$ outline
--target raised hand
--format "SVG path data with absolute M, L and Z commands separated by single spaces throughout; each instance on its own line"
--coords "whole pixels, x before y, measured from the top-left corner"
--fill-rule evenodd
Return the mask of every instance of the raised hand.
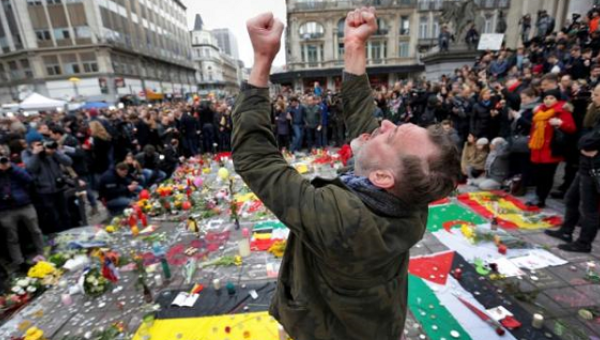
M 284 28 L 283 24 L 279 19 L 275 19 L 272 13 L 268 12 L 257 16 L 247 21 L 247 27 L 254 51 L 254 65 L 250 76 L 249 83 L 255 86 L 262 87 L 268 86 L 269 74 L 272 63 L 279 51 L 281 46 L 281 39 Z
M 368 8 L 364 7 L 350 12 L 347 15 L 345 25 L 345 44 L 355 44 L 364 46 L 371 35 L 373 35 L 378 29 L 376 18 L 375 10 L 372 6 Z
M 278 19 L 274 18 L 273 14 L 269 12 L 270 13 L 264 13 L 247 21 L 247 27 L 254 50 L 255 58 L 265 58 L 271 61 L 275 58 L 281 47 L 281 39 L 284 28 L 283 23 Z

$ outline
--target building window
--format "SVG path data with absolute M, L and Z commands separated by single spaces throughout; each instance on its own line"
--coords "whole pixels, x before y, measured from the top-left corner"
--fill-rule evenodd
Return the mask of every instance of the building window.
M 19 68 L 16 61 L 10 61 L 8 62 L 8 66 L 10 73 L 11 79 L 15 80 L 18 79 L 22 79 L 23 77 L 23 75 Z
M 61 4 L 62 2 L 62 0 L 47 0 L 48 5 Z
M 386 21 L 381 18 L 378 18 L 377 21 L 378 28 L 376 32 L 375 31 L 375 35 L 386 35 L 388 34 L 388 30 Z
M 400 20 L 400 35 L 410 35 L 410 17 L 408 16 L 402 16 Z
M 43 59 L 47 74 L 50 76 L 61 75 L 62 73 L 61 67 L 59 63 L 58 58 L 57 56 L 44 56 Z
M 344 37 L 345 31 L 345 24 L 346 18 L 343 18 L 339 20 L 337 26 L 338 33 L 338 37 Z
M 400 42 L 399 47 L 399 57 L 404 58 L 408 58 L 409 56 L 409 42 Z
M 81 69 L 77 59 L 77 56 L 74 54 L 63 54 L 65 55 L 61 55 L 61 61 L 63 65 L 65 73 L 66 74 L 79 74 L 81 73 Z
M 86 26 L 78 26 L 80 27 L 75 27 L 75 32 L 76 38 L 83 39 L 88 39 L 92 37 L 92 33 L 90 27 Z
M 419 37 L 420 39 L 424 39 L 428 38 L 428 31 L 429 21 L 427 16 L 423 16 L 420 18 L 419 25 Z
M 31 6 L 40 6 L 42 5 L 42 1 L 40 0 L 27 0 L 28 5 Z
M 339 43 L 338 46 L 338 59 L 342 59 L 344 58 L 345 50 L 344 43 Z
M 493 15 L 489 14 L 487 14 L 485 15 L 484 28 L 484 32 L 482 33 L 494 33 L 493 24 Z
M 68 28 L 58 28 L 54 29 L 54 35 L 56 40 L 59 40 L 70 39 L 71 36 Z
M 440 19 L 439 17 L 435 17 L 433 21 L 433 38 L 437 38 L 439 36 L 440 32 Z
M 21 59 L 20 62 L 20 64 L 26 78 L 31 78 L 33 77 L 33 73 L 31 69 L 30 64 L 28 59 Z
M 81 53 L 79 55 L 83 68 L 84 73 L 95 73 L 99 72 L 99 69 L 96 57 L 97 56 L 93 53 Z
M 310 66 L 316 66 L 316 65 L 320 60 L 321 62 L 322 54 L 322 50 L 321 45 L 307 44 L 306 45 L 302 45 L 302 56 L 303 62 L 307 62 L 312 65 Z M 321 50 L 321 52 L 318 51 Z
M 308 22 L 303 24 L 300 28 L 299 32 L 300 36 L 304 39 L 318 39 L 323 37 L 324 35 L 324 27 L 320 24 L 316 22 Z
M 45 29 L 43 30 L 37 30 L 35 31 L 37 38 L 38 41 L 50 41 L 51 39 L 51 35 L 49 30 Z
M 381 42 L 370 42 L 369 44 L 371 48 L 371 59 L 375 60 L 379 60 L 386 59 L 387 57 L 387 42 L 383 41 Z

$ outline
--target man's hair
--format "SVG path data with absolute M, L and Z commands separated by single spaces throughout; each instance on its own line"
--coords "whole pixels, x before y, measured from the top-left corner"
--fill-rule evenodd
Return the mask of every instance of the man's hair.
M 116 170 L 128 170 L 129 168 L 128 164 L 124 163 L 126 162 L 121 162 L 116 165 Z
M 536 98 L 538 95 L 537 91 L 533 88 L 529 87 L 521 92 L 521 94 L 531 98 Z
M 144 153 L 148 153 L 148 154 L 152 153 L 152 154 L 156 152 L 156 148 L 152 145 L 149 144 L 145 146 L 144 147 L 143 149 Z
M 397 197 L 409 206 L 422 206 L 446 197 L 455 190 L 461 174 L 460 159 L 459 151 L 449 135 L 444 130 L 441 125 L 433 125 L 427 129 L 429 138 L 437 148 L 436 154 L 431 158 L 426 160 L 427 164 L 427 169 L 424 168 L 422 159 L 417 156 L 408 156 L 404 155 L 400 156 L 400 162 L 399 172 L 397 175 L 397 183 L 391 191 Z
M 63 128 L 59 126 L 55 125 L 50 128 L 50 129 L 53 134 L 57 134 L 64 135 L 66 133 L 64 129 L 65 128 Z
M 548 73 L 550 74 L 547 74 L 542 77 L 542 81 L 547 81 L 551 82 L 558 83 L 559 80 L 557 75 L 552 73 Z

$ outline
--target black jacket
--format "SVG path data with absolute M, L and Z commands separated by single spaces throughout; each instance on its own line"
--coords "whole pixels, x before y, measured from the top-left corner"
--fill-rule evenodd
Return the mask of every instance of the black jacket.
M 121 197 L 134 197 L 135 195 L 130 191 L 129 191 L 128 187 L 132 182 L 129 177 L 122 178 L 117 174 L 116 170 L 112 169 L 103 174 L 100 179 L 99 184 L 99 197 L 104 200 L 109 201 Z
M 179 123 L 179 129 L 182 134 L 184 138 L 193 138 L 197 137 L 197 134 L 199 130 L 199 124 L 197 120 L 188 113 L 184 113 L 181 117 Z
M 492 104 L 486 104 L 480 101 L 474 105 L 471 116 L 470 123 L 470 133 L 474 135 L 477 138 L 484 138 L 482 137 L 490 138 L 490 130 L 491 114 Z
M 157 153 L 152 154 L 154 155 L 148 156 L 143 152 L 138 154 L 135 157 L 138 163 L 140 164 L 143 169 L 158 170 L 160 166 L 161 162 L 160 159 L 160 155 Z
M 30 187 L 33 183 L 33 179 L 26 170 L 20 168 L 13 164 L 7 171 L 0 171 L 0 211 L 5 211 L 26 206 L 32 202 L 29 193 Z

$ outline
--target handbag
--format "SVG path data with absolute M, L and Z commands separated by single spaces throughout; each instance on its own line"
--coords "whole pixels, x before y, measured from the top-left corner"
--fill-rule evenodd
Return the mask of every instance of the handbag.
M 558 157 L 565 156 L 567 152 L 567 141 L 568 137 L 567 134 L 557 127 L 554 127 L 554 131 L 550 146 L 551 150 L 552 157 Z
M 529 145 L 529 136 L 515 135 L 514 135 L 510 138 L 509 143 L 509 149 L 511 153 L 528 153 L 530 152 Z

